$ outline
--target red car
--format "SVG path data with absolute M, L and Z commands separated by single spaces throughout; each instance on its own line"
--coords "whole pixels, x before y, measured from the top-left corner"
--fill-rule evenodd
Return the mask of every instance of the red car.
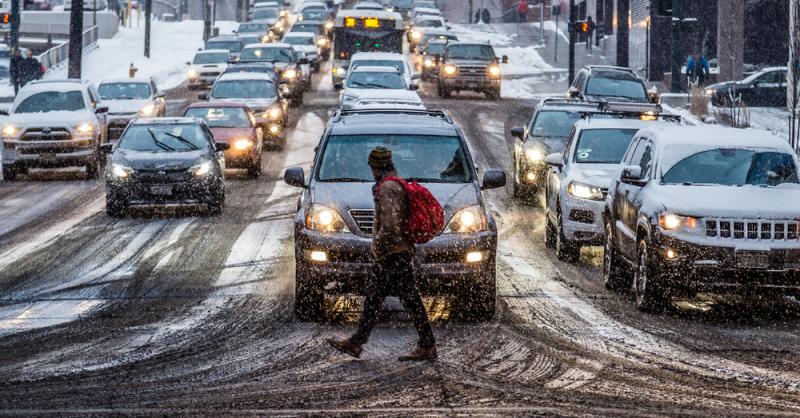
M 250 177 L 258 177 L 261 173 L 261 159 L 263 144 L 263 136 L 261 124 L 246 105 L 232 102 L 199 102 L 190 105 L 186 110 L 183 116 L 203 119 L 212 131 L 215 141 L 228 143 L 230 148 L 224 152 L 226 168 L 234 168 L 247 169 Z

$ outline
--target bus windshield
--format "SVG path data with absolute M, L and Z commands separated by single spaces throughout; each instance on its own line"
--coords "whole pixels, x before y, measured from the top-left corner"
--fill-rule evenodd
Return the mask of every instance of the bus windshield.
M 362 25 L 358 24 L 353 27 L 344 27 L 340 26 L 335 28 L 334 33 L 335 38 L 334 45 L 335 50 L 334 52 L 336 59 L 348 60 L 357 52 L 384 52 L 403 53 L 403 29 L 398 30 L 394 28 L 394 22 L 381 22 L 376 25 L 380 27 L 368 27 L 366 22 Z

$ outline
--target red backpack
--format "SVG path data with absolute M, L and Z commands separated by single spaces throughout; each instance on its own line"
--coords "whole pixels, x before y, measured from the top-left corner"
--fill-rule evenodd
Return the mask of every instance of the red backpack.
M 416 244 L 422 244 L 428 242 L 444 229 L 444 210 L 440 204 L 427 188 L 417 183 L 416 181 L 408 182 L 396 176 L 391 176 L 382 180 L 378 187 L 378 190 L 384 181 L 395 181 L 402 185 L 406 191 L 409 205 L 409 212 L 407 220 L 407 227 L 412 241 Z

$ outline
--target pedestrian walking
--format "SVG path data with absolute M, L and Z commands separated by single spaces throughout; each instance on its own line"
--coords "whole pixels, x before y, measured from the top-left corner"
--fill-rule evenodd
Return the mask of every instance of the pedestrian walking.
M 710 75 L 710 68 L 708 62 L 702 54 L 698 51 L 688 59 L 686 66 L 686 75 L 689 85 L 703 86 Z
M 9 67 L 11 81 L 14 87 L 15 97 L 18 92 L 21 86 L 22 64 L 24 59 L 19 48 L 15 48 L 11 57 Z
M 21 87 L 32 81 L 36 80 L 41 78 L 42 72 L 42 67 L 38 60 L 32 56 L 32 51 L 28 50 L 26 58 L 24 58 L 21 64 L 21 76 L 20 83 Z
M 527 20 L 527 15 L 529 10 L 529 6 L 527 0 L 520 0 L 519 4 L 518 5 L 519 22 L 526 22 Z
M 366 296 L 362 313 L 357 331 L 351 337 L 343 339 L 327 339 L 328 343 L 340 351 L 358 358 L 373 329 L 378 323 L 378 316 L 385 298 L 391 295 L 398 296 L 406 309 L 412 316 L 415 327 L 419 336 L 417 347 L 409 353 L 399 357 L 399 361 L 411 361 L 432 360 L 437 358 L 434 336 L 418 289 L 413 266 L 415 251 L 414 242 L 408 228 L 408 219 L 410 211 L 409 195 L 406 187 L 398 178 L 393 164 L 391 150 L 381 147 L 377 147 L 369 153 L 368 162 L 376 183 L 372 190 L 375 204 L 375 218 L 373 230 L 372 251 L 374 259 L 372 273 L 365 284 Z
M 590 15 L 587 18 L 586 47 L 587 51 L 592 51 L 592 43 L 593 35 L 596 29 L 596 25 L 594 21 Z

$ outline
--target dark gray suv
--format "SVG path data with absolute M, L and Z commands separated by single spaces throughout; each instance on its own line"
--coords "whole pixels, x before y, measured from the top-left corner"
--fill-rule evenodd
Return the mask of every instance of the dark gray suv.
M 368 153 L 377 146 L 390 147 L 400 177 L 415 180 L 429 188 L 445 210 L 445 229 L 430 242 L 417 246 L 416 269 L 422 294 L 449 294 L 454 296 L 456 310 L 463 318 L 482 320 L 491 318 L 495 310 L 495 263 L 497 243 L 496 225 L 485 203 L 482 190 L 504 186 L 506 179 L 503 171 L 487 170 L 481 183 L 462 132 L 448 116 L 440 111 L 386 110 L 339 111 L 329 122 L 316 153 L 308 182 L 302 168 L 288 168 L 283 179 L 290 185 L 304 188 L 295 218 L 295 256 L 296 260 L 295 313 L 300 320 L 313 320 L 321 317 L 325 292 L 360 294 L 371 267 L 370 247 L 374 213 L 372 190 L 374 183 L 367 161 Z

